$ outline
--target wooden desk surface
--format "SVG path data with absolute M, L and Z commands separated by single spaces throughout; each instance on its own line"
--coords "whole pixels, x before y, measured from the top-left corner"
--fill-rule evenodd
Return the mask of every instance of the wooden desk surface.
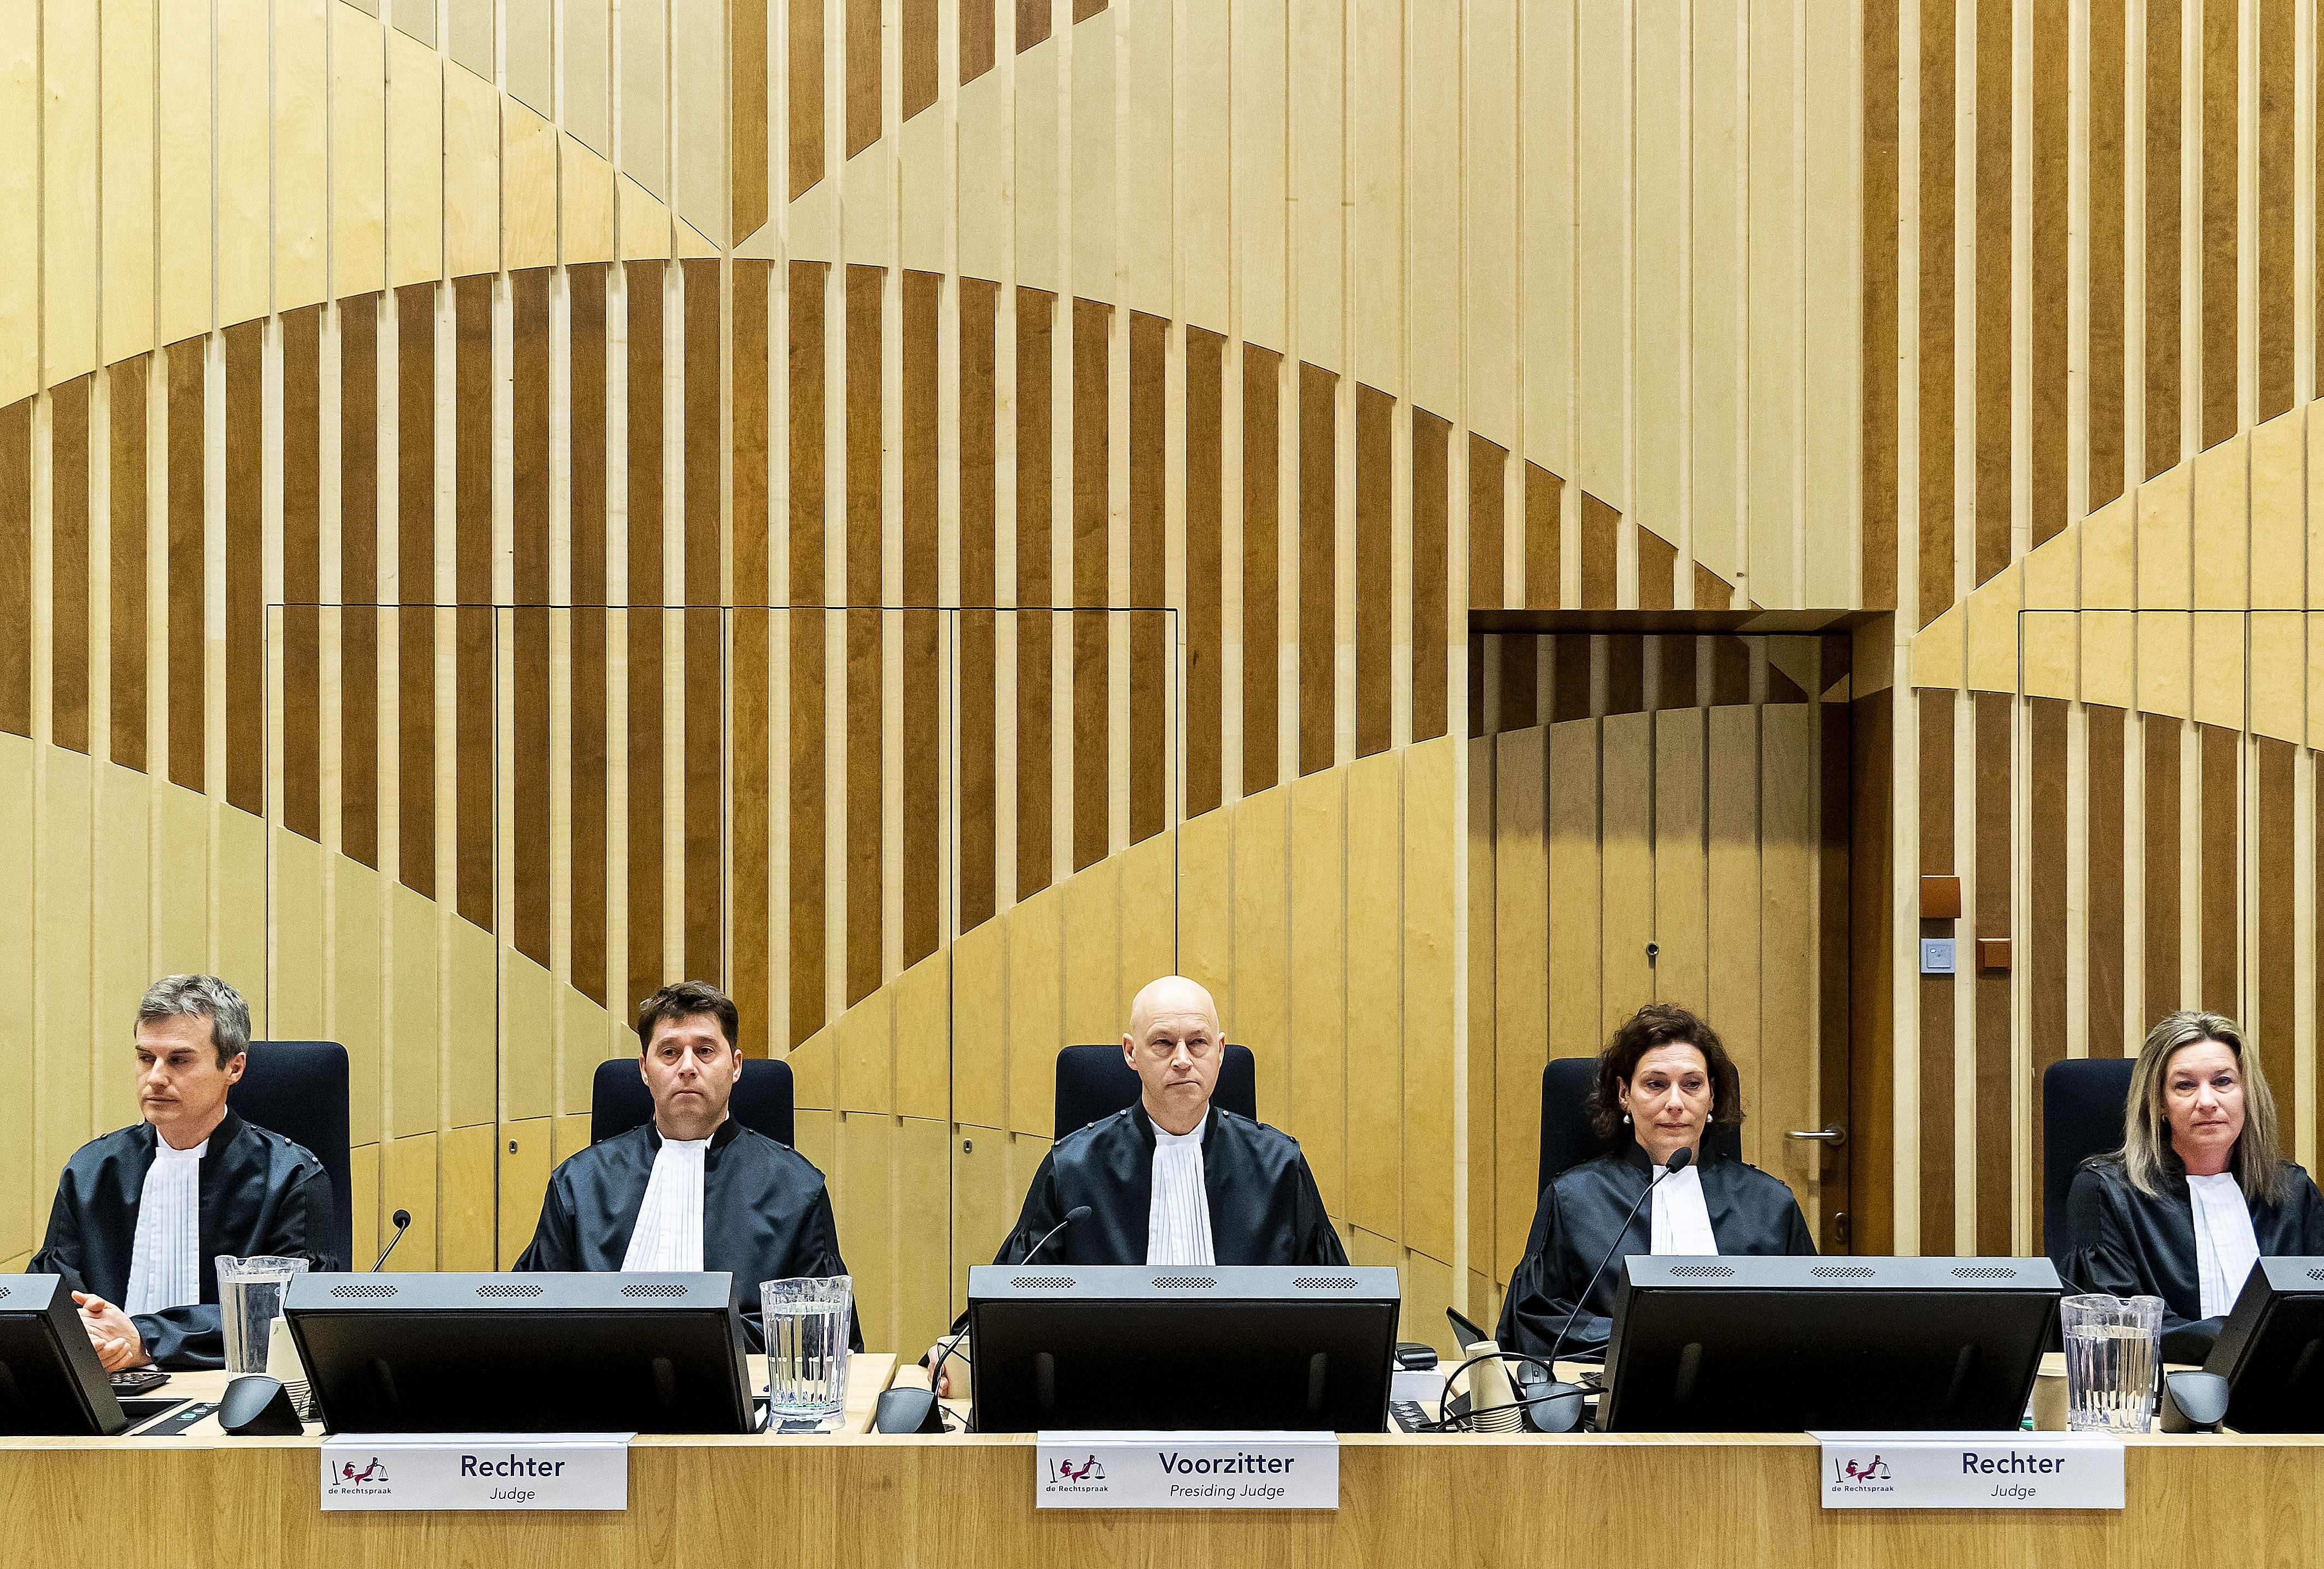
M 434 1564 L 530 1569 L 655 1564 L 798 1565 L 798 1569 L 882 1569 L 933 1564 L 956 1569 L 1090 1569 L 1123 1563 L 1165 1569 L 1383 1565 L 1389 1569 L 1591 1565 L 1633 1561 L 1659 1569 L 1857 1568 L 2067 1566 L 2308 1563 L 2324 1535 L 2324 1437 L 2151 1436 L 2127 1444 L 2128 1506 L 2122 1513 L 1825 1511 L 1820 1504 L 1818 1445 L 1803 1435 L 1349 1436 L 1342 1442 L 1341 1509 L 1295 1514 L 1035 1510 L 1036 1441 L 1026 1435 L 890 1437 L 861 1433 L 814 1437 L 641 1437 L 630 1458 L 630 1509 L 606 1514 L 327 1514 L 318 1511 L 318 1437 L 0 1441 L 0 1562 L 116 1567 L 158 1562 L 213 1569 L 417 1569 Z M 851 1374 L 851 1413 L 866 1415 L 893 1361 L 879 1357 Z

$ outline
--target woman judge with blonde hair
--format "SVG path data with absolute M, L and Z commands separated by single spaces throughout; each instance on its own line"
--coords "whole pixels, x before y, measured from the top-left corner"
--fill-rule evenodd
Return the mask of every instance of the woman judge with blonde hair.
M 2324 1254 L 2324 1197 L 2303 1170 L 2282 1156 L 2274 1103 L 2258 1058 L 2232 1020 L 2191 1010 L 2169 1014 L 2151 1029 L 2139 1057 L 2126 1101 L 2123 1148 L 2082 1162 L 2069 1190 L 2068 1222 L 2076 1243 L 2070 1288 L 2117 1295 L 2157 1295 L 2165 1302 L 2162 1350 L 2166 1361 L 2200 1362 L 2206 1358 L 2255 1263 L 2264 1256 Z

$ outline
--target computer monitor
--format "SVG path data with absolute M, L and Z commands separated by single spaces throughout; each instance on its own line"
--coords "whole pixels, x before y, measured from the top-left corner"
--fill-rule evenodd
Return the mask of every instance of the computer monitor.
M 1022 1433 L 1044 1429 L 1383 1431 L 1400 1297 L 1393 1268 L 1073 1266 L 977 1266 L 971 1269 L 969 1288 L 973 1426 L 981 1433 Z
M 2205 1364 L 2205 1371 L 2226 1378 L 2230 1388 L 2225 1426 L 2248 1433 L 2324 1433 L 2324 1256 L 2262 1257 L 2246 1279 Z
M 2042 1355 L 2054 1334 L 2061 1290 L 2056 1269 L 2046 1258 L 1698 1257 L 1637 1255 L 1625 1260 L 1612 1322 L 1599 1425 L 1605 1431 L 2005 1430 L 2020 1426 Z
M 551 1432 L 736 1433 L 754 1431 L 744 1337 L 730 1272 L 697 1273 L 312 1273 L 295 1277 L 285 1296 L 285 1316 L 320 1417 L 329 1432 Z
M 64 1278 L 59 1276 L 0 1274 L 0 1436 L 111 1435 L 129 1424 L 79 1318 Z

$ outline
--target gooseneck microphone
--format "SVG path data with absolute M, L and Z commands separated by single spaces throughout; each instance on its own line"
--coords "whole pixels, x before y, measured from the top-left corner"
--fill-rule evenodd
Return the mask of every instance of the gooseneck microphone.
M 1526 1401 L 1533 1405 L 1539 1431 L 1566 1432 L 1577 1425 L 1581 1415 L 1580 1387 L 1554 1381 Z M 1546 1359 L 1552 1371 L 1576 1317 L 1627 1236 L 1628 1227 L 1655 1189 L 1652 1178 L 1627 1214 L 1611 1243 L 1570 1310 Z M 1694 1151 L 1683 1146 L 1673 1151 L 1661 1168 L 1665 1175 L 1675 1175 L 1692 1164 Z
M 1088 1218 L 1092 1213 L 1091 1205 L 1076 1205 L 1065 1213 L 1060 1222 L 1045 1234 L 1019 1263 L 1019 1267 L 1033 1263 L 1048 1242 L 1068 1227 Z
M 409 1210 L 401 1208 L 392 1213 L 392 1221 L 395 1228 L 394 1233 L 374 1264 L 373 1272 L 377 1272 L 410 1225 L 412 1217 Z
M 969 1330 L 968 1314 L 964 1312 L 953 1335 L 928 1356 L 925 1362 L 930 1382 L 929 1390 L 891 1389 L 883 1394 L 873 1423 L 876 1432 L 935 1433 L 943 1431 L 940 1412 L 935 1405 L 935 1382 L 944 1377 L 944 1367 Z M 1086 1204 L 1074 1206 L 1030 1249 L 1019 1266 L 1032 1264 L 1050 1241 L 1068 1227 L 1088 1218 L 1093 1212 Z

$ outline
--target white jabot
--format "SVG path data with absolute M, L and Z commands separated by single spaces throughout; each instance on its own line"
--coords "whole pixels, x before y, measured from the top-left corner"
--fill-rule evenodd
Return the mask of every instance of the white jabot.
M 704 1191 L 709 1139 L 685 1140 L 664 1138 L 660 1142 L 639 1214 L 621 1268 L 625 1271 L 699 1272 L 703 1268 Z
M 2228 1314 L 2260 1254 L 2246 1201 L 2236 1177 L 2231 1172 L 2209 1176 L 2188 1177 L 2197 1247 L 2200 1316 L 2209 1318 Z
M 1186 1135 L 1173 1134 L 1157 1126 L 1155 1156 L 1152 1168 L 1147 1260 L 1148 1265 L 1208 1266 L 1215 1262 L 1204 1177 L 1203 1141 L 1207 1126 L 1207 1112 L 1203 1121 Z
M 1715 1256 L 1719 1251 L 1708 1214 L 1698 1167 L 1690 1165 L 1675 1174 L 1655 1169 L 1651 1204 L 1650 1251 L 1656 1255 Z
M 137 1214 L 126 1301 L 118 1305 L 133 1316 L 199 1303 L 198 1243 L 200 1163 L 207 1152 L 208 1139 L 188 1149 L 176 1149 L 156 1134 L 154 1159 L 144 1178 Z

